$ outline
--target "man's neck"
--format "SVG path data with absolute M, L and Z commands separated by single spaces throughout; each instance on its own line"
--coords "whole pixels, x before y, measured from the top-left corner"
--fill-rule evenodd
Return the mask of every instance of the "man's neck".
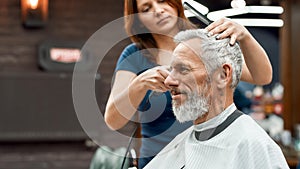
M 201 117 L 200 117 L 195 120 L 194 120 L 193 124 L 196 125 L 202 123 L 211 119 L 215 117 L 220 114 L 226 109 L 233 103 L 233 101 L 231 102 L 225 102 L 225 105 L 224 106 L 214 105 L 216 106 L 211 106 L 211 107 L 207 113 Z

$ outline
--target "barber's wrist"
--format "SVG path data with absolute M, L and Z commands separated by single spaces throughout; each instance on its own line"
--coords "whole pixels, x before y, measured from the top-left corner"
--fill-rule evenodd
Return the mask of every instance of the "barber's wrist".
M 130 83 L 129 88 L 129 93 L 133 93 L 134 95 L 138 94 L 142 94 L 145 95 L 148 90 L 148 87 L 142 82 L 137 78 L 135 79 Z

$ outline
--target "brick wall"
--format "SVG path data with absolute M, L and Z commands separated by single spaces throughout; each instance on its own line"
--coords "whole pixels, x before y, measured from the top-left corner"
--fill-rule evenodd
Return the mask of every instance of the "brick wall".
M 49 0 L 49 12 L 48 23 L 44 28 L 38 29 L 29 29 L 22 27 L 21 20 L 20 0 L 0 0 L 0 72 L 16 72 L 20 74 L 30 72 L 41 72 L 38 66 L 38 45 L 44 41 L 50 40 L 59 41 L 85 41 L 96 31 L 104 25 L 111 21 L 120 17 L 123 15 L 123 0 Z M 115 46 L 105 57 L 99 68 L 101 75 L 101 90 L 103 90 L 104 95 L 99 97 L 101 104 L 105 103 L 110 88 L 111 78 L 116 61 L 120 53 L 128 41 L 123 41 Z

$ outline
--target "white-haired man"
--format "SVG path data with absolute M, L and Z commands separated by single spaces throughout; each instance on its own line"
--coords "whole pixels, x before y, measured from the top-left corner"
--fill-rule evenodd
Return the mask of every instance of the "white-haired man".
M 242 52 L 237 44 L 229 45 L 229 39 L 217 40 L 218 36 L 209 36 L 207 32 L 201 29 L 196 30 L 188 30 L 180 33 L 174 38 L 178 45 L 174 51 L 171 66 L 171 70 L 165 81 L 165 85 L 170 87 L 173 101 L 173 110 L 176 117 L 180 122 L 193 121 L 194 125 L 179 135 L 158 154 L 144 169 L 181 169 L 183 168 L 194 169 L 282 169 L 289 168 L 282 152 L 280 148 L 257 123 L 248 116 L 237 110 L 233 102 L 233 92 L 240 79 L 243 60 Z

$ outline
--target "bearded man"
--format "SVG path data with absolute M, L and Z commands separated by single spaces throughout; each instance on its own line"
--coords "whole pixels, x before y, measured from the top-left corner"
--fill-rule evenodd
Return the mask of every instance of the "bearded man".
M 175 36 L 175 40 L 178 44 L 173 54 L 170 72 L 165 81 L 165 85 L 171 89 L 173 104 L 173 111 L 178 121 L 182 122 L 189 121 L 193 121 L 194 125 L 179 135 L 158 154 L 144 169 L 199 169 L 284 169 L 289 168 L 282 152 L 280 148 L 258 124 L 250 117 L 244 114 L 237 109 L 233 101 L 233 93 L 240 79 L 242 67 L 243 59 L 242 53 L 238 44 L 229 45 L 229 39 L 220 39 L 216 36 L 210 36 L 205 30 L 200 29 L 196 30 L 189 30 L 182 32 Z

